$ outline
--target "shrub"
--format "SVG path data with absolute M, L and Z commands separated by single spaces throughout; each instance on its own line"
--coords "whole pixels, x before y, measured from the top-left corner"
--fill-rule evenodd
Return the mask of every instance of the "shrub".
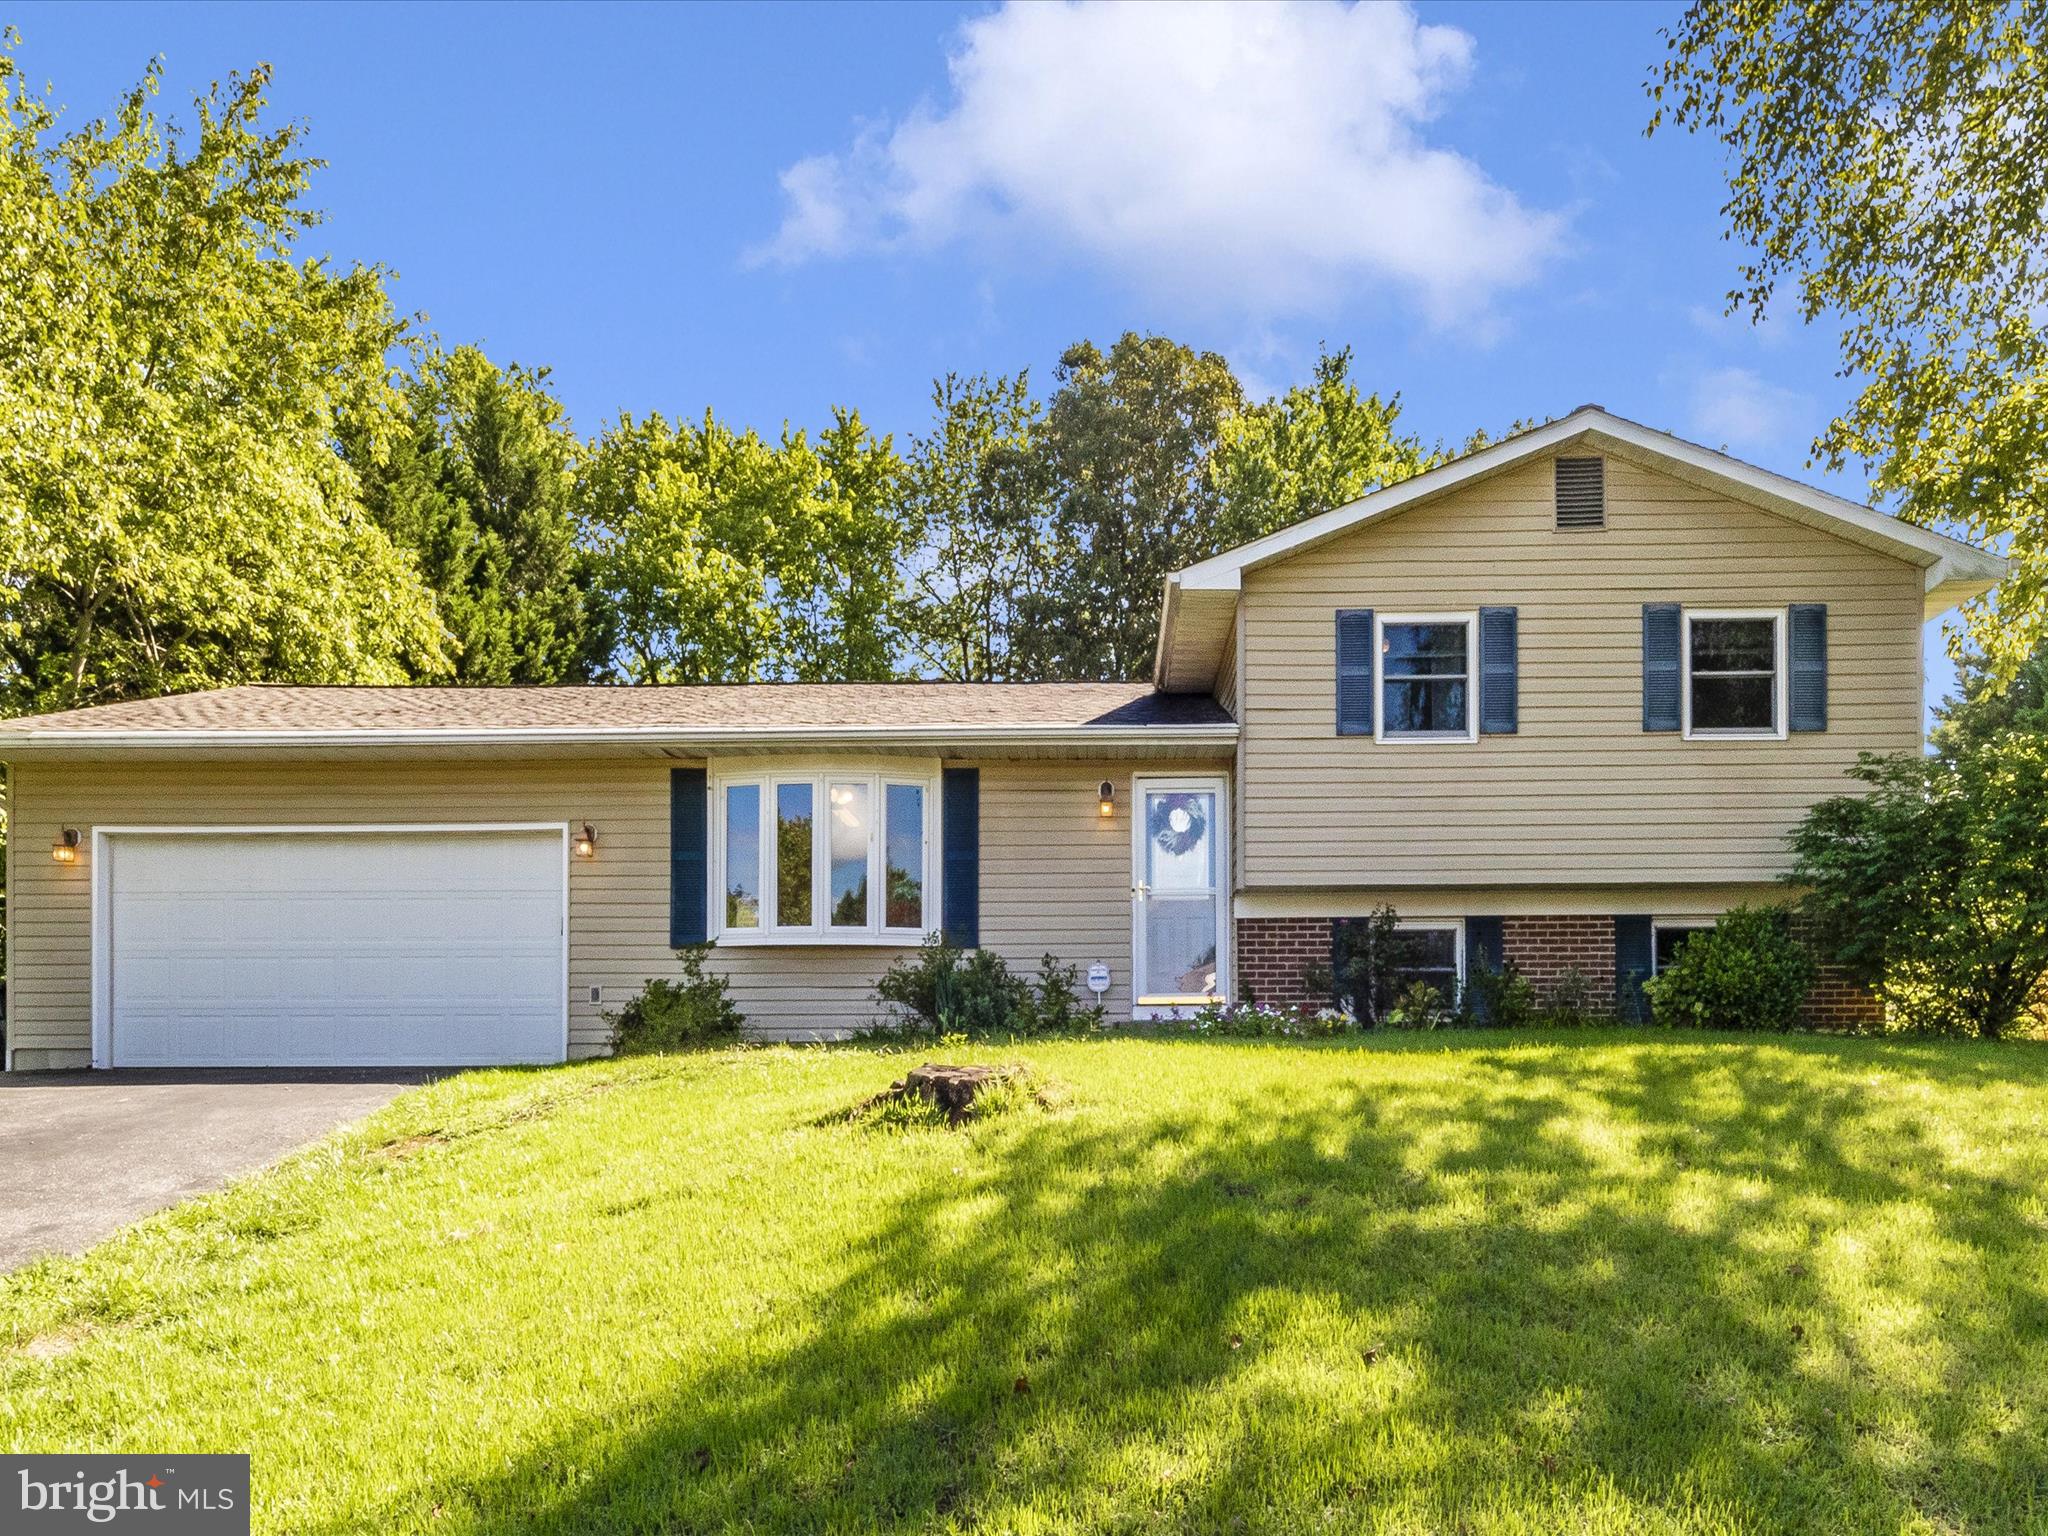
M 1461 1001 L 1461 1022 L 1477 1027 L 1524 1028 L 1536 1021 L 1537 1004 L 1534 986 L 1510 963 L 1496 967 L 1482 959 L 1467 976 Z
M 1333 939 L 1333 964 L 1311 963 L 1303 968 L 1302 977 L 1306 991 L 1330 996 L 1334 1004 L 1350 1013 L 1366 1026 L 1387 1022 L 1385 1016 L 1395 1003 L 1393 982 L 1407 953 L 1394 908 L 1384 904 L 1365 917 L 1338 919 Z
M 1670 965 L 1645 984 L 1654 1022 L 1666 1025 L 1745 1030 L 1785 1030 L 1793 1027 L 1814 975 L 1814 961 L 1791 932 L 1787 913 L 1779 908 L 1744 906 L 1725 912 L 1714 927 L 1687 939 Z
M 1040 1036 L 1099 1027 L 1105 1015 L 1100 1005 L 1079 1003 L 1075 987 L 1079 968 L 1061 965 L 1053 955 L 1044 956 L 1036 983 L 1013 974 L 1001 957 L 985 949 L 965 951 L 934 934 L 922 944 L 915 958 L 895 961 L 876 983 L 876 999 L 899 1010 L 896 1018 L 881 1025 L 877 1033 L 975 1038 Z
M 682 979 L 649 978 L 641 992 L 621 1008 L 602 1015 L 611 1028 L 614 1048 L 621 1054 L 677 1051 L 729 1043 L 739 1038 L 744 1016 L 729 999 L 726 978 L 706 974 L 703 963 L 709 946 L 697 946 L 676 951 L 682 966 Z
M 1089 1032 L 1103 1027 L 1107 1012 L 1100 1002 L 1080 1003 L 1079 966 L 1061 964 L 1052 953 L 1042 955 L 1038 977 L 1031 985 L 1030 996 L 1019 1033 L 1046 1036 Z
M 2028 725 L 2002 727 L 1994 720 L 1941 733 L 1939 755 L 1864 756 L 1853 771 L 1870 792 L 1816 803 L 1792 838 L 1798 861 L 1790 878 L 1807 889 L 1800 906 L 1821 954 L 1856 979 L 1880 988 L 1895 1016 L 1911 1026 L 1997 1037 L 2025 1023 L 2048 975 L 2048 735 Z
M 1576 966 L 1568 966 L 1556 976 L 1539 996 L 1540 1021 L 1545 1027 L 1576 1028 L 1612 1022 L 1612 1012 L 1597 995 L 1589 977 Z
M 1381 1021 L 1387 1028 L 1409 1030 L 1433 1030 L 1446 1027 L 1457 1021 L 1457 1016 L 1440 991 L 1423 981 L 1415 980 L 1383 1012 Z

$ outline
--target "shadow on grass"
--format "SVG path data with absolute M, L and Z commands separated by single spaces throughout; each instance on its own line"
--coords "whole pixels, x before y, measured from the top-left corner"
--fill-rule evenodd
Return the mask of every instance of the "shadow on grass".
M 541 1532 L 988 1528 L 1298 1530 L 1312 1523 L 1416 1529 L 2037 1529 L 2048 1514 L 2048 1445 L 2014 1343 L 2048 1336 L 2034 1191 L 1971 1169 L 1908 1098 L 1875 1104 L 1841 1068 L 1867 1047 L 1838 1041 L 1761 1054 L 1670 1042 L 1577 1071 L 1570 1053 L 1502 1049 L 1494 1036 L 1472 1041 L 1457 1074 L 1387 1083 L 1252 1081 L 1226 1104 L 1016 1120 L 989 1135 L 965 1171 L 936 1167 L 850 1252 L 781 1348 L 692 1357 L 666 1393 L 481 1480 L 452 1478 L 424 1498 L 487 1529 Z M 1871 1060 L 1964 1088 L 1984 1081 L 1967 1052 L 1870 1047 Z M 1811 1054 L 1831 1060 L 1829 1076 L 1799 1070 Z

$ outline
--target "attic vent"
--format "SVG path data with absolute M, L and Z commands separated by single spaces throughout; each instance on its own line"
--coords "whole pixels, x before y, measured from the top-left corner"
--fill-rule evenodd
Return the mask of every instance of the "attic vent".
M 1559 457 L 1555 462 L 1555 527 L 1560 530 L 1594 529 L 1604 527 L 1604 460 L 1598 457 L 1574 458 Z

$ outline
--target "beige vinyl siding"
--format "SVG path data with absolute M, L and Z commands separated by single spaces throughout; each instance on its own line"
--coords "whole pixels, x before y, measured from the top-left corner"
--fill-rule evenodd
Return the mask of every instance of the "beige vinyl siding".
M 18 1066 L 87 1065 L 91 1047 L 90 833 L 93 826 L 268 826 L 506 822 L 593 823 L 599 841 L 596 859 L 570 861 L 569 964 L 571 1055 L 602 1052 L 608 1033 L 601 1017 L 653 975 L 674 973 L 669 935 L 669 761 L 640 757 L 598 760 L 196 762 L 179 760 L 18 763 L 10 776 L 15 885 L 11 893 L 9 1028 Z M 1071 963 L 1107 962 L 1117 982 L 1110 1002 L 1129 1011 L 1129 763 L 1035 762 L 982 764 L 982 942 L 1029 969 L 1049 949 Z M 854 1027 L 871 1017 L 873 980 L 901 950 L 885 947 L 790 947 L 721 949 L 713 959 L 754 1032 L 799 1036 Z M 86 833 L 84 856 L 74 867 L 55 864 L 46 852 L 64 824 Z M 1107 824 L 1096 813 L 1096 785 L 1106 776 L 1118 785 L 1119 815 Z M 1189 772 L 1183 762 L 1161 765 L 1159 772 Z M 603 988 L 603 1004 L 588 1001 L 591 986 Z
M 1551 461 L 1541 460 L 1247 575 L 1242 596 L 1244 731 L 1241 741 L 1242 883 L 1250 888 L 1771 880 L 1785 868 L 1784 836 L 1812 800 L 1854 787 L 1842 776 L 1860 751 L 1914 750 L 1920 742 L 1921 572 L 1905 563 L 1612 458 L 1607 461 L 1608 528 L 1563 534 L 1553 529 Z M 1689 740 L 1641 731 L 1641 605 L 1672 600 L 1697 608 L 1782 608 L 1793 601 L 1828 604 L 1830 729 L 1774 741 Z M 1369 607 L 1380 613 L 1468 611 L 1496 603 L 1519 607 L 1520 734 L 1462 743 L 1378 742 L 1334 735 L 1333 613 L 1339 607 Z
M 1240 719 L 1240 702 L 1238 685 L 1242 636 L 1242 626 L 1234 617 L 1230 633 L 1222 649 L 1222 658 L 1213 692 L 1219 704 L 1234 719 Z

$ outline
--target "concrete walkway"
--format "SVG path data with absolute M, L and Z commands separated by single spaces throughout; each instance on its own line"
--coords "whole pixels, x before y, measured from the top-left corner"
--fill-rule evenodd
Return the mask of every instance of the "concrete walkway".
M 118 1071 L 0 1074 L 0 1272 L 45 1254 L 79 1252 L 132 1221 L 195 1194 L 212 1190 L 382 1106 L 404 1088 L 442 1073 L 388 1069 L 300 1071 Z

